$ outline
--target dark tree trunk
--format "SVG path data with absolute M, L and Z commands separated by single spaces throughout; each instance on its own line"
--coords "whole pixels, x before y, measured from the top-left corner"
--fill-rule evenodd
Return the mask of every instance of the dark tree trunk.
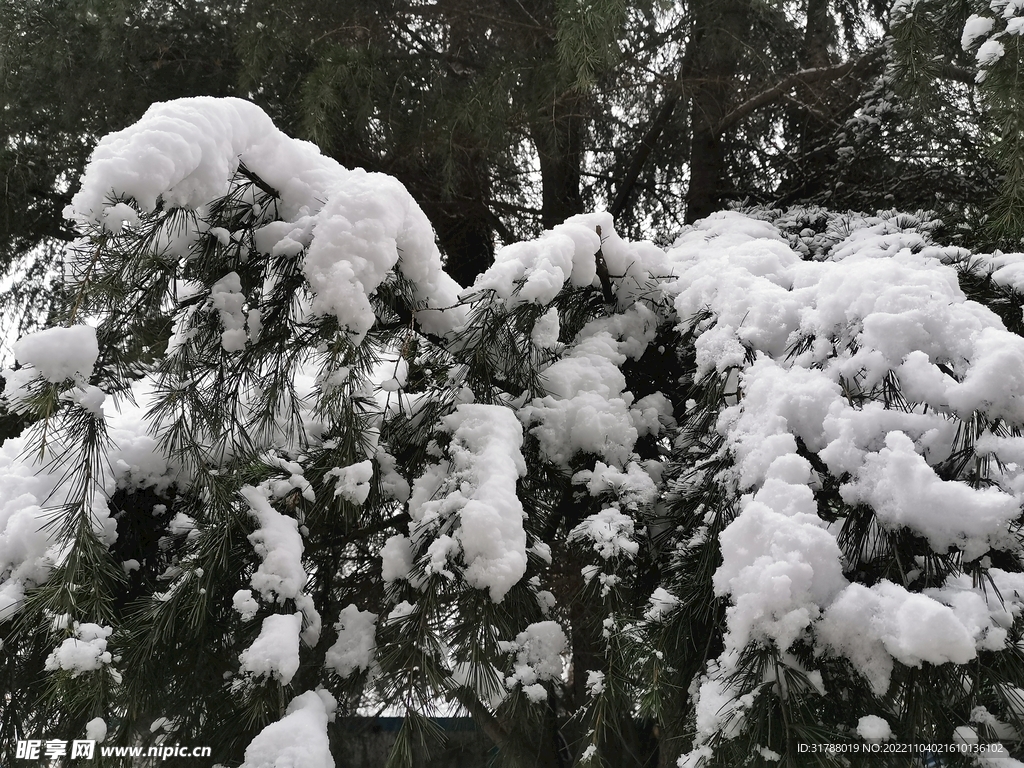
M 493 225 L 486 213 L 483 203 L 469 203 L 461 201 L 448 202 L 423 202 L 422 207 L 433 225 L 440 246 L 445 258 L 445 270 L 461 285 L 470 286 L 478 274 L 484 271 L 494 261 L 494 242 Z
M 798 104 L 794 104 L 790 116 L 794 153 L 800 160 L 799 166 L 790 169 L 790 175 L 780 190 L 784 199 L 799 199 L 815 196 L 827 183 L 827 176 L 838 160 L 834 151 L 824 146 L 836 128 L 835 121 L 836 104 L 844 104 L 847 100 L 842 98 L 836 99 L 836 83 L 831 80 L 806 84 L 797 89 Z M 827 68 L 835 63 L 830 50 L 835 41 L 835 25 L 830 12 L 829 0 L 806 0 L 807 23 L 800 61 L 801 69 Z
M 720 126 L 722 119 L 729 111 L 737 85 L 734 80 L 739 67 L 743 43 L 747 36 L 750 23 L 750 0 L 700 0 L 694 7 L 693 45 L 694 76 L 697 86 L 691 100 L 690 181 L 687 196 L 686 222 L 691 223 L 719 209 L 730 185 L 726 176 L 726 151 Z
M 539 158 L 542 182 L 542 226 L 547 230 L 584 210 L 581 189 L 581 169 L 583 136 L 582 97 L 574 92 L 567 92 L 542 113 L 539 120 L 531 127 L 531 133 Z

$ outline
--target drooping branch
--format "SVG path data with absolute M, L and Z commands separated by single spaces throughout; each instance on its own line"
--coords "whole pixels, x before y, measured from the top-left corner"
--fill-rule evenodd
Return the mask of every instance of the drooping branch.
M 859 57 L 834 66 L 800 70 L 785 77 L 773 86 L 746 100 L 724 116 L 717 126 L 719 132 L 724 132 L 754 112 L 772 103 L 781 98 L 796 86 L 825 81 L 836 80 L 869 66 L 879 58 L 885 50 L 879 46 L 868 51 Z

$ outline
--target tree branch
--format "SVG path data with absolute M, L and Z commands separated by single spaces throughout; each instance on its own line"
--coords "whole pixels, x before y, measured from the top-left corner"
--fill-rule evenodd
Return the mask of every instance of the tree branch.
M 510 733 L 494 715 L 480 702 L 475 693 L 466 688 L 462 687 L 455 690 L 455 696 L 459 702 L 470 714 L 481 729 L 492 741 L 497 747 L 508 746 L 513 746 L 510 741 Z
M 625 209 L 630 196 L 638 180 L 642 170 L 667 124 L 679 100 L 679 90 L 675 89 L 665 100 L 645 133 L 635 154 L 616 192 L 615 198 L 610 208 L 611 215 L 617 218 Z
M 972 86 L 976 85 L 976 72 L 968 68 L 959 66 L 953 63 L 950 62 L 943 64 L 938 74 L 942 79 L 953 80 Z
M 723 117 L 716 127 L 719 132 L 724 132 L 757 110 L 778 100 L 796 86 L 819 82 L 839 79 L 857 70 L 869 65 L 882 55 L 884 49 L 880 46 L 870 50 L 856 59 L 852 59 L 834 66 L 801 70 L 785 77 L 775 85 L 749 98 Z
M 347 545 L 357 541 L 361 541 L 375 534 L 397 527 L 410 521 L 408 513 L 402 512 L 390 518 L 382 520 L 367 526 L 338 537 L 332 538 L 328 543 L 332 545 Z

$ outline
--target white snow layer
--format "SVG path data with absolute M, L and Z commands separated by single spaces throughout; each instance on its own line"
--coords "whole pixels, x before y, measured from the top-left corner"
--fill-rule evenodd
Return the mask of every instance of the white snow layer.
M 458 523 L 452 534 L 436 537 L 430 546 L 431 561 L 427 570 L 451 577 L 447 561 L 461 551 L 464 565 L 463 577 L 470 586 L 488 590 L 493 601 L 498 603 L 526 572 L 526 534 L 523 526 L 524 510 L 516 494 L 516 483 L 527 471 L 521 451 L 523 437 L 521 425 L 511 409 L 498 405 L 463 404 L 443 420 L 443 427 L 451 433 L 450 462 L 432 464 L 414 483 L 410 500 L 410 536 L 413 542 L 424 540 L 441 524 L 457 515 Z M 398 576 L 404 556 L 400 544 L 391 542 L 384 564 L 389 576 Z
M 296 520 L 279 512 L 272 507 L 262 489 L 244 485 L 240 492 L 260 526 L 248 538 L 263 561 L 251 578 L 251 584 L 267 602 L 283 602 L 287 599 L 294 599 L 305 586 L 307 576 L 302 564 L 303 545 Z
M 60 383 L 68 379 L 76 379 L 84 383 L 90 376 L 99 353 L 95 328 L 83 325 L 76 325 L 69 327 L 53 327 L 32 333 L 21 338 L 14 345 L 15 358 L 23 365 L 30 366 L 41 376 L 49 382 Z
M 73 637 L 67 638 L 51 652 L 45 662 L 45 670 L 50 671 L 64 670 L 69 672 L 75 677 L 85 672 L 98 670 L 112 662 L 112 655 L 107 649 L 107 639 L 112 633 L 112 629 L 92 623 L 84 623 L 75 625 Z
M 919 594 L 884 580 L 869 587 L 848 582 L 833 525 L 819 518 L 814 496 L 820 477 L 803 455 L 813 454 L 838 479 L 843 500 L 870 507 L 884 532 L 907 529 L 938 553 L 975 561 L 991 549 L 1020 551 L 1013 531 L 1024 497 L 1024 447 L 1008 430 L 1024 428 L 1024 340 L 1006 330 L 996 313 L 964 297 L 954 267 L 973 257 L 961 249 L 939 247 L 892 216 L 850 216 L 823 236 L 830 246 L 814 256 L 768 221 L 738 212 L 720 212 L 688 228 L 668 251 L 619 238 L 607 213 L 574 217 L 535 241 L 502 248 L 492 266 L 464 293 L 444 272 L 428 221 L 402 186 L 389 177 L 344 169 L 310 144 L 285 137 L 259 108 L 243 100 L 197 98 L 154 105 L 137 124 L 100 141 L 66 215 L 116 232 L 159 204 L 203 210 L 228 189 L 241 162 L 279 192 L 280 220 L 256 232 L 256 247 L 277 257 L 297 259 L 313 293 L 312 312 L 334 316 L 358 343 L 374 321 L 369 299 L 385 280 L 403 278 L 425 330 L 444 335 L 462 326 L 465 312 L 440 309 L 486 292 L 537 306 L 542 313 L 531 340 L 551 362 L 542 372 L 543 393 L 521 407 L 463 404 L 443 420 L 451 460 L 429 465 L 411 489 L 409 535 L 390 538 L 381 553 L 385 581 L 407 578 L 417 563 L 428 576 L 464 579 L 499 603 L 526 571 L 526 536 L 515 484 L 524 474 L 523 429 L 535 436 L 542 457 L 566 471 L 587 465 L 573 480 L 609 504 L 572 534 L 606 558 L 636 552 L 634 511 L 657 499 L 656 470 L 636 460 L 635 441 L 674 422 L 668 401 L 653 395 L 636 402 L 619 367 L 644 355 L 660 322 L 651 306 L 671 302 L 681 330 L 694 333 L 698 376 L 720 376 L 730 403 L 716 422 L 726 450 L 736 461 L 723 480 L 741 495 L 736 516 L 721 534 L 722 563 L 714 578 L 715 593 L 729 600 L 725 653 L 710 665 L 696 692 L 698 740 L 689 758 L 705 754 L 712 736 L 740 726 L 743 706 L 726 682 L 743 645 L 769 643 L 783 653 L 798 639 L 852 662 L 876 692 L 885 690 L 895 664 L 962 663 L 1005 644 L 1007 620 L 1024 609 L 1022 576 L 988 568 L 1004 604 L 959 577 Z M 174 466 L 160 455 L 139 408 L 105 413 L 103 397 L 84 386 L 97 357 L 94 331 L 80 326 L 34 334 L 15 350 L 29 372 L 4 374 L 19 392 L 31 377 L 80 385 L 67 398 L 104 417 L 116 448 L 106 456 L 112 469 L 91 501 L 96 532 L 107 541 L 117 535 L 105 499 L 120 486 L 166 489 L 180 478 Z M 275 483 L 312 493 L 301 472 L 242 492 L 259 526 L 250 538 L 262 559 L 251 585 L 268 604 L 294 600 L 301 613 L 268 616 L 243 665 L 249 672 L 291 679 L 304 619 L 315 630 L 297 521 L 274 510 Z M 0 622 L 10 616 L 64 555 L 42 521 L 43 507 L 67 500 L 68 481 L 31 463 L 24 437 L 0 445 Z M 330 761 L 325 734 L 289 746 L 293 730 L 320 734 L 328 713 L 316 692 L 297 697 L 287 718 L 265 729 L 246 752 L 247 764 L 265 766 Z M 935 467 L 951 455 L 959 421 L 1003 424 L 1004 433 L 979 435 L 975 455 L 1000 459 L 984 489 L 940 477 Z M 561 346 L 557 316 L 548 305 L 565 285 L 601 287 L 606 268 L 617 314 L 592 321 Z M 208 310 L 220 313 L 225 351 L 239 350 L 259 334 L 259 314 L 230 272 L 212 286 Z M 1019 253 L 976 256 L 998 285 L 1017 290 L 1024 285 L 1024 260 Z M 349 636 L 339 669 L 363 669 L 369 619 L 352 613 L 337 629 Z M 367 497 L 366 463 L 339 470 L 336 490 L 356 504 Z M 408 485 L 379 454 L 382 489 L 402 502 Z M 976 17 L 963 30 L 968 47 L 992 31 Z M 243 618 L 256 615 L 256 598 L 242 593 L 232 601 Z M 997 61 L 1002 45 L 989 39 L 977 51 L 980 63 Z M 671 600 L 659 594 L 650 611 L 652 622 L 666 615 Z M 882 389 L 896 398 L 891 409 L 879 402 Z
M 344 468 L 335 468 L 327 472 L 328 476 L 337 477 L 335 496 L 339 496 L 349 502 L 358 505 L 364 503 L 369 495 L 370 487 L 369 483 L 373 474 L 373 467 L 370 459 Z
M 100 140 L 82 178 L 82 185 L 64 214 L 75 222 L 101 224 L 125 206 L 117 198 L 131 200 L 145 213 L 158 206 L 200 209 L 227 192 L 241 164 L 279 193 L 278 208 L 283 221 L 266 226 L 257 239 L 258 247 L 268 253 L 295 255 L 306 249 L 301 268 L 315 294 L 312 309 L 317 314 L 334 314 L 358 343 L 375 320 L 368 298 L 394 270 L 411 285 L 419 322 L 430 332 L 445 333 L 460 323 L 464 313 L 434 310 L 456 304 L 460 287 L 444 271 L 429 221 L 399 181 L 389 176 L 345 169 L 309 143 L 282 134 L 260 108 L 242 99 L 198 97 L 154 104 L 136 124 Z M 228 352 L 244 347 L 240 309 L 232 298 L 230 308 L 217 306 L 225 323 L 223 344 Z M 241 296 L 234 290 L 222 290 L 217 296 Z
M 86 739 L 101 743 L 106 739 L 107 731 L 107 726 L 105 720 L 101 717 L 96 717 L 86 723 Z
M 892 732 L 889 723 L 883 718 L 873 715 L 868 715 L 860 718 L 857 727 L 857 734 L 867 741 L 878 742 L 892 738 Z
M 301 613 L 293 614 L 271 614 L 264 619 L 259 635 L 253 643 L 239 654 L 240 669 L 255 676 L 271 676 L 280 681 L 282 685 L 288 685 L 299 667 L 300 661 L 299 655 L 300 633 L 303 617 Z
M 797 450 L 814 452 L 834 476 L 850 478 L 839 488 L 844 502 L 870 506 L 883 530 L 910 529 L 940 554 L 959 550 L 964 561 L 978 559 L 991 549 L 1019 551 L 1019 537 L 1013 533 L 1024 498 L 1024 479 L 1015 459 L 1024 458 L 1018 439 L 982 434 L 975 451 L 1006 462 L 991 473 L 995 485 L 979 488 L 939 477 L 934 466 L 951 455 L 958 419 L 970 421 L 976 414 L 1024 427 L 1024 340 L 1006 330 L 995 313 L 963 296 L 954 267 L 970 255 L 961 249 L 937 247 L 887 217 L 851 217 L 848 230 L 819 260 L 804 260 L 769 222 L 726 211 L 695 224 L 667 252 L 676 276 L 674 304 L 684 330 L 695 330 L 698 374 L 725 376 L 736 403 L 721 412 L 717 427 L 735 461 L 731 482 L 743 493 L 737 516 L 720 535 L 723 561 L 713 580 L 717 594 L 729 597 L 725 650 L 697 690 L 698 741 L 684 763 L 694 765 L 713 736 L 741 728 L 744 705 L 728 682 L 740 650 L 749 643 L 771 644 L 784 653 L 797 639 L 809 640 L 822 653 L 845 656 L 880 696 L 887 690 L 894 665 L 967 663 L 981 650 L 1005 647 L 1008 616 L 1021 610 L 1018 588 L 1006 583 L 1006 606 L 990 599 L 966 577 L 950 578 L 944 587 L 916 593 L 884 580 L 869 587 L 848 582 L 836 536 L 841 527 L 820 520 L 814 493 L 819 476 Z M 876 398 L 858 405 L 846 393 L 876 391 L 884 386 L 899 393 L 906 407 L 887 409 Z M 988 258 L 993 270 L 1015 264 L 1015 259 Z M 882 728 L 866 728 L 865 738 L 881 738 Z
M 545 701 L 547 694 L 542 682 L 560 680 L 563 672 L 563 655 L 568 647 L 568 640 L 560 625 L 554 621 L 544 621 L 531 624 L 522 632 L 518 634 L 514 642 L 507 644 L 508 650 L 517 653 L 512 674 L 506 680 L 506 685 L 511 688 L 518 684 L 522 686 L 524 692 L 532 702 Z
M 333 718 L 337 703 L 328 691 L 322 690 L 304 692 L 291 701 L 283 718 L 266 726 L 252 741 L 246 749 L 242 768 L 334 768 L 335 762 L 330 752 L 327 725 Z
M 342 677 L 347 677 L 357 671 L 366 671 L 373 661 L 375 649 L 375 630 L 377 615 L 368 611 L 361 611 L 354 605 L 349 605 L 340 612 L 339 620 L 335 626 L 338 632 L 337 640 L 326 653 L 325 664 L 336 671 Z
M 983 38 L 988 36 L 994 28 L 995 22 L 994 18 L 983 17 L 973 13 L 967 20 L 963 29 L 961 43 L 964 51 L 968 51 L 979 38 Z

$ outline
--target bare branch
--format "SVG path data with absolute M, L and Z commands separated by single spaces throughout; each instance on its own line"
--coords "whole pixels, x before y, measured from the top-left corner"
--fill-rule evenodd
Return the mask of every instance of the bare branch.
M 884 49 L 880 46 L 870 50 L 861 56 L 831 67 L 823 67 L 801 70 L 785 77 L 775 85 L 746 100 L 722 118 L 717 127 L 718 132 L 724 132 L 757 110 L 772 103 L 781 98 L 796 86 L 839 79 L 871 64 L 881 56 Z

